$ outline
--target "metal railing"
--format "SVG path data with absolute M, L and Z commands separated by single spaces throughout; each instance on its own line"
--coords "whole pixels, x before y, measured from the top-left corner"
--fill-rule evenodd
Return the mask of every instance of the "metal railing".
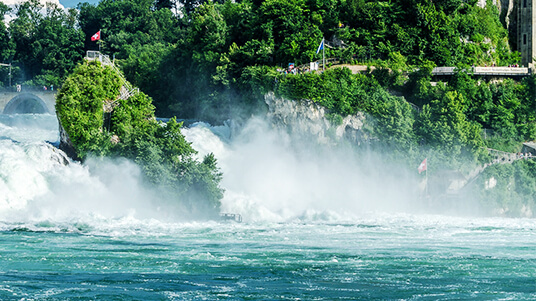
M 470 73 L 474 75 L 493 76 L 526 76 L 530 75 L 530 69 L 526 67 L 471 67 L 470 69 L 466 69 L 460 70 L 455 67 L 435 67 L 432 71 L 432 75 L 439 75 L 437 76 L 446 75 L 453 75 L 459 71 L 464 71 Z
M 117 67 L 112 60 L 110 60 L 109 56 L 103 54 L 98 51 L 87 51 L 86 56 L 86 60 L 90 61 L 99 60 L 103 65 L 110 66 L 116 73 L 119 77 L 121 81 L 122 86 L 125 90 L 121 89 L 120 98 L 125 100 L 134 95 L 139 93 L 139 89 L 131 85 L 126 79 L 121 72 Z
M 0 89 L 0 93 L 19 93 L 30 92 L 37 93 L 35 92 L 45 93 L 49 93 L 54 94 L 52 93 L 57 93 L 56 87 L 55 86 L 53 91 L 52 89 L 51 91 L 50 86 L 47 86 L 47 90 L 46 90 L 41 86 L 31 86 L 21 85 L 21 91 L 17 91 L 17 87 L 16 86 L 8 87 L 1 87 Z

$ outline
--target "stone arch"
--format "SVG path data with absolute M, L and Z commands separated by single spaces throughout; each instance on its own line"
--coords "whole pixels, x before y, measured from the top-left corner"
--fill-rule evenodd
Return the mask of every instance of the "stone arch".
M 48 107 L 44 101 L 39 97 L 31 93 L 21 93 L 13 98 L 8 102 L 4 108 L 3 113 L 6 114 L 14 114 L 35 113 L 40 114 L 49 113 Z

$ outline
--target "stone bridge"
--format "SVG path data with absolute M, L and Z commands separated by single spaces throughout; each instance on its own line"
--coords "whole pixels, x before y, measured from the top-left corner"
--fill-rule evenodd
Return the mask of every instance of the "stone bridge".
M 55 114 L 55 96 L 58 91 L 51 91 L 29 90 L 25 91 L 24 88 L 22 92 L 0 91 L 0 113 L 6 114 L 27 113 L 37 113 L 41 114 L 46 113 Z

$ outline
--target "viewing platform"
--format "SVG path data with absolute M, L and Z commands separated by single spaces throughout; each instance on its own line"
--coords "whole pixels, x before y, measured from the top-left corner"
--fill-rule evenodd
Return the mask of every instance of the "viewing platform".
M 499 77 L 503 76 L 510 77 L 522 77 L 531 75 L 531 70 L 526 67 L 471 67 L 468 71 L 469 74 L 477 76 L 495 76 Z M 458 71 L 456 67 L 435 67 L 432 71 L 432 76 L 450 76 L 454 75 Z
M 531 68 L 525 67 L 470 67 L 467 71 L 468 74 L 474 76 L 502 77 L 523 77 L 530 76 L 532 73 Z M 359 65 L 341 64 L 337 64 L 332 67 L 345 67 L 350 69 L 353 74 L 362 73 L 367 73 L 375 69 L 375 66 Z M 432 71 L 432 76 L 442 76 L 447 77 L 455 75 L 460 70 L 455 67 L 435 67 Z
M 87 51 L 85 59 L 88 61 L 92 61 L 96 60 L 100 61 L 103 65 L 110 66 L 116 73 L 119 77 L 121 81 L 122 85 L 120 92 L 120 99 L 127 99 L 133 95 L 139 93 L 139 89 L 131 85 L 126 79 L 121 71 L 117 67 L 115 64 L 115 60 L 110 60 L 109 56 L 105 55 L 98 51 Z

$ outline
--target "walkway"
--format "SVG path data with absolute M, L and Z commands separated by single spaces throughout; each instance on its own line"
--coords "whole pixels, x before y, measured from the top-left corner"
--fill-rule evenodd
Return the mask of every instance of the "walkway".
M 477 76 L 509 76 L 507 77 L 516 76 L 529 76 L 531 73 L 529 68 L 525 67 L 472 67 L 467 73 Z M 432 75 L 437 76 L 450 76 L 456 74 L 457 70 L 456 67 L 435 67 L 432 71 Z
M 458 190 L 462 189 L 471 183 L 488 167 L 497 164 L 512 164 L 514 161 L 526 159 L 536 159 L 536 156 L 534 156 L 530 153 L 513 153 L 505 152 L 489 148 L 487 149 L 492 158 L 491 162 L 487 163 L 483 165 L 479 166 L 470 172 L 463 184 Z
M 531 75 L 530 69 L 525 67 L 472 67 L 468 74 L 476 76 L 484 76 L 507 77 L 523 77 Z M 376 67 L 372 66 L 362 65 L 340 64 L 333 64 L 332 68 L 341 68 L 345 67 L 351 70 L 353 74 L 361 73 L 374 70 Z M 454 67 L 435 67 L 432 71 L 432 76 L 451 76 L 457 73 L 459 71 Z
M 480 76 L 512 77 L 522 77 L 531 75 L 531 69 L 526 67 L 505 67 L 471 67 L 468 71 L 469 75 Z M 362 65 L 340 64 L 338 60 L 334 59 L 328 59 L 327 62 L 332 64 L 332 68 L 340 68 L 345 67 L 350 69 L 353 74 L 361 73 L 365 72 L 369 70 L 373 70 L 377 67 L 372 66 Z M 457 73 L 458 71 L 456 67 L 435 67 L 432 71 L 432 76 L 451 76 Z M 306 68 L 307 64 L 300 67 Z M 321 63 L 318 64 L 321 66 Z

